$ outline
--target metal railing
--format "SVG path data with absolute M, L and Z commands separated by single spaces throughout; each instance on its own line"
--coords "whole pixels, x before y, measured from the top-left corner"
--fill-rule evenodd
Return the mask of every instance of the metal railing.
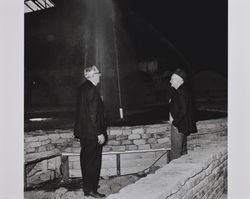
M 117 176 L 120 176 L 121 174 L 121 155 L 124 154 L 142 153 L 153 152 L 166 152 L 166 163 L 169 163 L 170 159 L 169 154 L 170 148 L 162 148 L 158 149 L 151 149 L 141 150 L 123 151 L 117 151 L 103 152 L 102 155 L 116 155 L 116 166 Z M 62 155 L 62 163 L 61 168 L 62 178 L 63 180 L 67 180 L 69 177 L 69 164 L 68 157 L 71 156 L 80 156 L 80 153 L 73 153 L 63 152 Z
M 43 157 L 33 160 L 28 161 L 24 163 L 24 190 L 28 189 L 27 188 L 27 176 L 30 171 L 37 165 L 37 163 L 50 159 L 61 156 L 61 162 L 60 171 L 62 175 L 62 179 L 63 181 L 67 181 L 69 178 L 69 162 L 68 157 L 71 156 L 80 156 L 80 153 L 74 153 L 62 152 L 62 153 L 49 156 Z M 116 166 L 117 176 L 120 176 L 121 174 L 121 155 L 124 154 L 144 153 L 151 152 L 166 152 L 166 163 L 169 163 L 170 159 L 169 154 L 170 148 L 161 148 L 159 149 L 152 149 L 140 150 L 122 151 L 118 151 L 102 152 L 102 155 L 115 155 L 116 157 Z M 157 159 L 152 165 L 161 158 L 161 157 Z

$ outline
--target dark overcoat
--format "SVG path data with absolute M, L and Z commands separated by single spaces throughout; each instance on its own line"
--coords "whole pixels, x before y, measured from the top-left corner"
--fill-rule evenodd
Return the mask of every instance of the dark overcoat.
M 76 115 L 75 119 L 74 132 L 75 137 L 81 139 L 85 138 L 92 139 L 97 139 L 97 135 L 104 134 L 105 137 L 107 137 L 106 132 L 106 128 L 104 118 L 104 106 L 99 92 L 97 88 L 93 83 L 88 80 L 87 79 L 79 88 L 76 109 Z
M 179 132 L 183 133 L 186 135 L 197 132 L 196 121 L 194 114 L 194 108 L 193 103 L 188 87 L 184 84 L 182 84 L 177 90 L 171 87 L 172 89 L 171 99 L 170 104 L 170 112 L 173 118 L 173 120 L 172 124 L 177 128 Z

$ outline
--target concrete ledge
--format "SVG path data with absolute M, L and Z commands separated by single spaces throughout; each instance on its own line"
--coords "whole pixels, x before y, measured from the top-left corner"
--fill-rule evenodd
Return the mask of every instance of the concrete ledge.
M 200 198 L 205 199 L 210 198 L 215 199 L 221 197 L 226 185 L 227 161 L 227 141 L 221 141 L 219 142 L 205 145 L 174 161 L 158 170 L 155 174 L 151 174 L 133 184 L 127 186 L 118 193 L 110 195 L 107 199 L 128 199 L 126 198 L 135 199 L 184 199 L 193 198 L 197 199 Z

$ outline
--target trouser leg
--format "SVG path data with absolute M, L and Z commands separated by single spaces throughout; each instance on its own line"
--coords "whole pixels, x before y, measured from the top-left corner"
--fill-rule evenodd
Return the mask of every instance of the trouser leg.
M 187 136 L 185 135 L 183 135 L 183 141 L 182 150 L 182 154 L 180 155 L 184 155 L 188 153 L 187 148 Z
M 82 147 L 83 152 L 81 153 L 82 155 L 81 167 L 83 176 L 84 184 L 84 190 L 90 192 L 96 192 L 99 180 L 100 175 L 101 163 L 102 146 L 98 144 L 97 140 L 87 139 L 86 139 L 81 143 Z
M 179 130 L 172 125 L 171 126 L 171 143 L 170 160 L 171 160 L 179 158 L 182 155 L 187 154 L 187 140 L 186 135 L 177 131 Z
M 85 140 L 83 139 L 81 140 L 80 141 L 81 146 L 80 157 L 80 163 L 82 176 L 83 184 L 83 190 L 85 190 L 85 185 L 86 171 L 85 167 L 86 163 L 85 165 L 86 159 L 85 161 L 86 154 L 85 156 L 86 151 L 85 146 Z

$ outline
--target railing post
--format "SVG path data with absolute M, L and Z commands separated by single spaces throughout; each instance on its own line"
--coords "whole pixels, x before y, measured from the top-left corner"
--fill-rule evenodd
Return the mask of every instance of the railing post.
M 166 159 L 167 163 L 167 165 L 170 161 L 170 150 L 167 150 L 166 158 L 167 160 Z
M 120 158 L 120 154 L 116 154 L 116 158 L 117 168 L 117 175 L 120 176 L 121 175 L 121 171 Z
M 61 169 L 59 170 L 61 170 L 62 178 L 63 181 L 67 181 L 69 178 L 69 165 L 68 156 L 62 156 L 61 163 L 62 161 L 61 165 Z

